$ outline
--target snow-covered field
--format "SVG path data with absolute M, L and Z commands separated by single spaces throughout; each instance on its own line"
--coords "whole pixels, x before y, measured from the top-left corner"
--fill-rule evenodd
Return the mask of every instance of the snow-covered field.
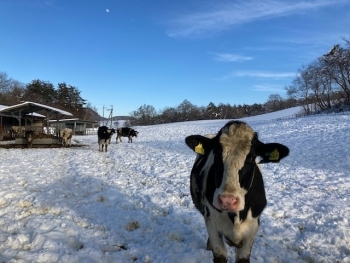
M 228 120 L 216 120 L 179 123 L 135 128 L 141 133 L 130 145 L 124 137 L 122 143 L 115 144 L 115 135 L 107 153 L 98 152 L 97 136 L 73 136 L 74 142 L 88 145 L 83 147 L 44 149 L 0 149 L 0 262 L 108 262 L 201 263 L 212 262 L 211 252 L 205 250 L 207 235 L 202 216 L 195 209 L 191 201 L 189 191 L 189 174 L 196 155 L 184 143 L 185 137 L 192 134 L 204 134 L 217 132 Z M 280 142 L 290 147 L 291 155 L 277 164 L 264 164 L 263 168 L 268 204 L 261 217 L 261 226 L 252 250 L 251 262 L 268 262 L 350 263 L 350 115 L 319 116 L 279 121 L 268 120 L 259 122 L 247 121 L 259 134 L 261 140 L 265 142 Z M 234 249 L 229 247 L 230 263 L 234 262 Z

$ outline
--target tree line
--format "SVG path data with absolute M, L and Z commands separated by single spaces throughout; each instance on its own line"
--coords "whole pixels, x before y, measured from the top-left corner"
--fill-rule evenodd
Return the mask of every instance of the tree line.
M 295 78 L 290 85 L 284 87 L 287 93 L 287 97 L 283 98 L 278 94 L 271 94 L 266 103 L 249 105 L 233 105 L 221 103 L 217 105 L 211 102 L 206 106 L 199 107 L 186 100 L 176 107 L 168 107 L 158 113 L 153 106 L 145 104 L 131 113 L 134 125 L 145 125 L 203 119 L 235 119 L 263 114 L 288 108 L 303 105 L 305 113 L 309 114 L 320 111 L 333 111 L 350 110 L 350 40 L 344 39 L 345 47 L 338 44 L 334 45 L 330 51 L 298 70 Z
M 73 114 L 73 116 L 83 120 L 96 120 L 96 114 L 92 113 L 97 110 L 91 106 L 91 104 L 81 97 L 81 92 L 77 87 L 64 83 L 66 82 L 59 83 L 56 87 L 51 83 L 47 81 L 43 81 L 38 79 L 34 80 L 27 84 L 23 84 L 18 81 L 11 78 L 4 72 L 0 72 L 0 104 L 8 106 L 18 104 L 25 101 L 29 101 L 38 103 L 61 109 L 69 112 Z
M 217 105 L 211 102 L 206 106 L 197 106 L 185 99 L 178 107 L 167 107 L 161 111 L 156 111 L 154 107 L 146 104 L 141 106 L 130 114 L 130 124 L 135 125 L 148 125 L 202 119 L 226 119 L 239 118 L 261 114 L 295 106 L 298 100 L 284 100 L 279 94 L 271 94 L 266 104 L 240 105 L 233 105 L 221 103 Z M 26 101 L 30 101 L 43 104 L 71 112 L 73 116 L 82 120 L 91 120 L 98 121 L 102 118 L 96 114 L 97 109 L 81 97 L 81 93 L 77 87 L 64 83 L 66 82 L 59 83 L 56 87 L 50 82 L 37 79 L 27 84 L 23 84 L 18 81 L 11 78 L 4 72 L 0 72 L 0 104 L 10 106 Z
M 286 98 L 282 98 L 279 94 L 271 94 L 266 102 L 262 104 L 256 103 L 252 105 L 242 104 L 235 105 L 220 103 L 216 105 L 212 102 L 205 106 L 196 106 L 186 99 L 176 107 L 168 107 L 158 111 L 151 105 L 144 104 L 129 115 L 131 125 L 147 125 L 205 119 L 235 119 L 262 114 L 302 105 L 308 114 L 315 111 L 336 109 L 341 110 L 350 110 L 350 40 L 344 39 L 345 45 L 336 44 L 328 53 L 319 57 L 307 65 L 303 65 L 297 72 L 295 78 L 290 85 L 284 87 L 287 93 Z M 55 87 L 52 83 L 36 79 L 30 83 L 24 84 L 12 79 L 4 72 L 0 72 L 0 104 L 11 106 L 24 101 L 31 101 L 62 109 L 72 113 L 74 117 L 84 120 L 94 120 L 98 121 L 102 118 L 96 113 L 97 109 L 81 97 L 81 93 L 77 87 L 61 82 Z
M 158 112 L 156 110 L 153 106 L 144 104 L 130 114 L 132 119 L 131 123 L 134 125 L 147 125 L 178 122 L 198 120 L 223 119 L 236 119 L 263 114 L 301 105 L 300 101 L 293 99 L 284 99 L 278 94 L 271 94 L 265 104 L 258 104 L 256 103 L 252 105 L 243 104 L 233 105 L 221 103 L 215 105 L 212 101 L 206 106 L 196 106 L 186 99 L 176 107 L 168 107 Z

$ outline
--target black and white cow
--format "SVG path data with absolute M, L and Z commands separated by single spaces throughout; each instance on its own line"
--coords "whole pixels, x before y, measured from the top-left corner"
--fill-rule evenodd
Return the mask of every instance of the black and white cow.
M 117 134 L 116 143 L 118 143 L 118 138 L 122 143 L 121 138 L 122 137 L 128 137 L 128 143 L 132 143 L 132 137 L 137 137 L 137 136 L 139 132 L 131 128 L 123 127 L 125 128 L 118 128 L 117 130 Z
M 212 251 L 215 263 L 227 262 L 228 259 L 224 239 L 228 245 L 237 247 L 235 263 L 251 262 L 249 260 L 254 239 L 259 227 L 259 217 L 266 205 L 266 198 L 262 174 L 256 162 L 257 156 L 261 158 L 261 163 L 272 162 L 278 162 L 289 154 L 289 149 L 284 145 L 277 143 L 271 143 L 265 144 L 260 141 L 256 132 L 244 122 L 232 121 L 226 124 L 215 136 L 190 135 L 185 140 L 186 144 L 197 154 L 191 173 L 190 188 L 192 199 L 195 206 L 204 217 L 208 235 L 207 249 Z
M 27 130 L 26 129 L 25 134 L 24 138 L 25 137 L 27 141 L 28 148 L 32 148 L 33 140 L 36 139 L 37 136 L 36 135 L 34 130 Z
M 110 145 L 111 138 L 115 131 L 112 127 L 112 130 L 105 126 L 102 126 L 98 128 L 98 137 L 99 151 L 103 151 L 107 152 L 107 147 L 109 143 Z

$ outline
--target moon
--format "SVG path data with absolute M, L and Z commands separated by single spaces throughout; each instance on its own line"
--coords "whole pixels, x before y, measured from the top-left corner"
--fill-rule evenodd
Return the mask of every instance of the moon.
M 106 9 L 106 12 L 109 13 L 109 9 Z

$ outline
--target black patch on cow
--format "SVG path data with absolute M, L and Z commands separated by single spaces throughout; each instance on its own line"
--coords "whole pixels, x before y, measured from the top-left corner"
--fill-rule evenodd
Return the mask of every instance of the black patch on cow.
M 229 214 L 228 212 L 228 215 L 232 223 L 234 223 L 235 217 L 237 216 L 236 213 L 234 213 L 230 212 Z
M 216 189 L 215 171 L 215 170 L 214 166 L 211 166 L 208 173 L 207 177 L 206 186 L 205 192 L 207 200 L 208 200 L 211 205 L 213 204 L 213 199 L 214 193 Z
M 242 187 L 249 191 L 245 194 L 245 208 L 240 212 L 240 220 L 245 220 L 247 216 L 249 209 L 251 209 L 253 217 L 257 217 L 261 214 L 267 203 L 266 199 L 263 179 L 260 170 L 255 162 L 247 161 L 246 159 L 246 163 L 240 171 L 239 170 L 241 188 Z
M 103 139 L 109 139 L 110 135 L 108 132 L 108 127 L 104 126 L 102 126 L 98 128 L 98 138 Z

